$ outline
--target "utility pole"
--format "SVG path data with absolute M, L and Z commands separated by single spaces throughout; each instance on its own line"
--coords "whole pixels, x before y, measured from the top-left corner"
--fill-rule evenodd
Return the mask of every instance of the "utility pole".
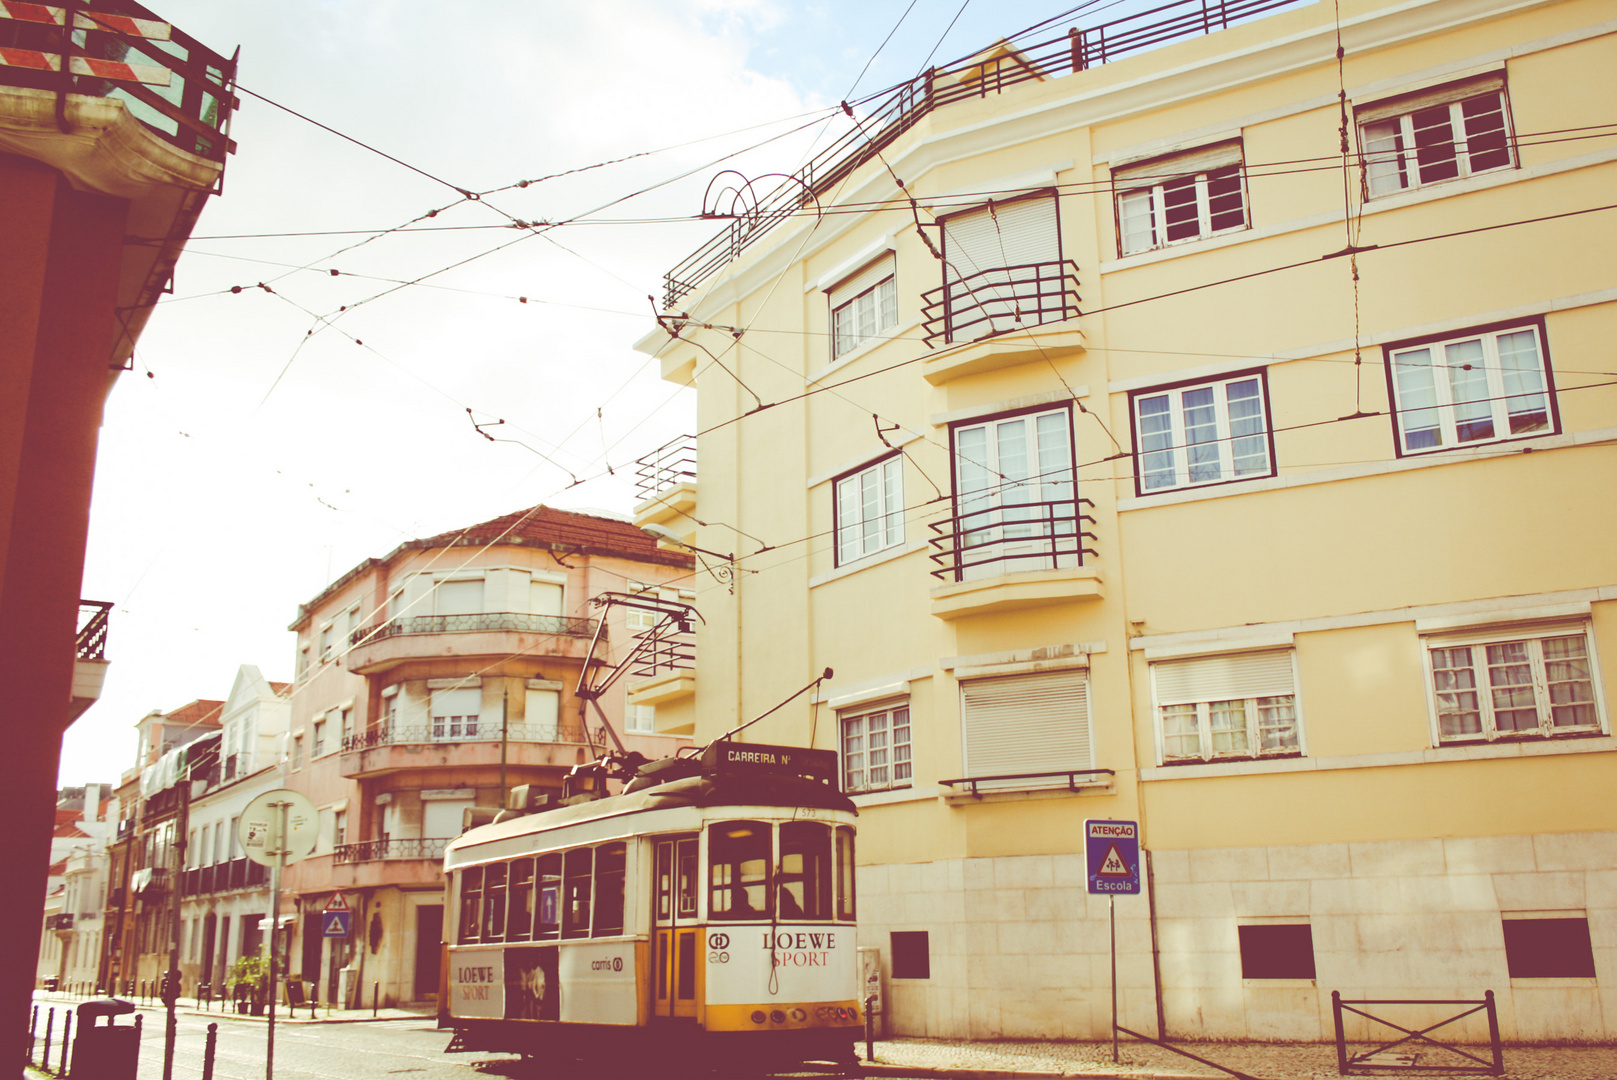
M 506 807 L 508 799 L 507 772 L 509 687 L 507 681 L 502 691 L 501 749 L 500 756 L 500 787 L 501 791 L 500 806 L 502 810 Z
M 279 932 L 282 877 L 288 854 L 288 811 L 293 803 L 283 800 L 268 804 L 275 813 L 277 826 L 274 830 L 272 840 L 274 848 L 266 853 L 274 856 L 272 867 L 272 901 L 270 911 L 271 922 L 269 940 L 270 966 L 266 1067 L 266 1080 L 273 1080 L 273 1065 L 277 988 L 277 936 Z
M 182 929 L 183 880 L 186 862 L 189 809 L 191 790 L 191 764 L 189 759 L 181 770 L 176 793 L 178 804 L 175 817 L 176 836 L 173 848 L 175 865 L 171 874 L 169 889 L 172 905 L 170 916 L 170 940 L 167 966 L 161 995 L 166 1007 L 163 1080 L 172 1080 L 177 1026 L 177 1004 L 180 988 L 179 954 Z

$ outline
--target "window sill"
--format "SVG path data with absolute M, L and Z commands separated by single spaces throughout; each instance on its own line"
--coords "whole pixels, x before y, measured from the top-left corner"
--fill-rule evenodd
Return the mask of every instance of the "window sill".
M 930 801 L 938 796 L 938 789 L 934 786 L 908 786 L 875 791 L 856 792 L 848 795 L 861 810 L 866 807 Z
M 921 343 L 920 337 L 907 337 L 911 332 L 920 328 L 921 323 L 918 319 L 891 328 L 887 333 L 868 340 L 822 367 L 810 373 L 804 380 L 805 386 L 812 386 L 845 367 L 859 360 L 884 345 L 902 339 L 917 345 Z M 830 340 L 827 334 L 826 341 Z
M 1546 977 L 1524 978 L 1512 977 L 1509 981 L 1512 989 L 1555 988 L 1584 988 L 1598 991 L 1600 984 L 1598 977 Z
M 1203 766 L 1232 765 L 1258 765 L 1281 761 L 1299 760 L 1305 756 L 1300 752 L 1262 755 L 1254 757 L 1223 757 L 1208 759 L 1173 759 L 1162 762 L 1159 767 L 1165 769 L 1193 768 Z
M 1259 979 L 1243 978 L 1242 983 L 1243 988 L 1257 989 L 1262 988 L 1296 988 L 1313 989 L 1317 987 L 1317 979 L 1281 978 L 1263 978 Z
M 1147 767 L 1140 770 L 1140 782 L 1267 774 L 1450 763 L 1454 762 L 1617 752 L 1617 741 L 1608 735 L 1575 739 L 1554 739 L 1487 744 L 1469 744 L 1381 754 L 1346 755 L 1334 757 L 1296 757 L 1237 762 Z

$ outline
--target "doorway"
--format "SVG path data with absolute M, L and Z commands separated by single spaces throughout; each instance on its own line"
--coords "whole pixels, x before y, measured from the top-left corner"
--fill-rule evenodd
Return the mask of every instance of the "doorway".
M 200 965 L 201 981 L 211 982 L 213 978 L 216 936 L 217 932 L 217 916 L 210 912 L 203 918 L 201 961 Z M 215 985 L 213 988 L 215 997 L 221 996 L 223 985 Z
M 659 838 L 655 843 L 655 886 L 653 892 L 653 928 L 655 967 L 654 1015 L 662 1017 L 696 1017 L 698 949 L 697 900 L 698 837 L 694 835 Z
M 444 909 L 442 905 L 421 905 L 416 908 L 416 937 L 413 985 L 412 990 L 413 1000 L 425 1000 L 438 994 L 441 969 Z

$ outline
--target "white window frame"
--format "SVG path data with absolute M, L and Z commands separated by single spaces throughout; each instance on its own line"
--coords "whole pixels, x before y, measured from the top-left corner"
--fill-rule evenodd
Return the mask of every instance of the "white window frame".
M 1304 756 L 1306 749 L 1294 649 L 1286 648 L 1157 660 L 1151 663 L 1151 686 L 1159 765 L 1174 765 Z M 1265 732 L 1290 728 L 1290 741 L 1264 747 Z M 1170 730 L 1170 718 L 1178 722 L 1193 716 L 1194 730 Z M 1195 750 L 1187 752 L 1181 742 L 1193 738 Z M 1240 733 L 1239 745 L 1230 736 Z M 1239 726 L 1229 722 L 1238 715 Z
M 1130 405 L 1134 436 L 1135 485 L 1137 496 L 1270 477 L 1277 473 L 1266 371 L 1261 369 L 1207 381 L 1132 392 Z M 1196 424 L 1193 443 L 1189 413 L 1190 409 L 1212 409 L 1212 439 L 1200 437 L 1208 433 L 1205 422 Z M 1232 417 L 1234 405 L 1256 399 L 1258 428 L 1252 430 L 1249 417 Z M 1187 407 L 1187 396 L 1210 391 L 1211 405 L 1199 402 Z M 1256 394 L 1231 397 L 1235 391 L 1242 390 L 1255 383 Z M 1262 463 L 1254 465 L 1253 445 L 1261 449 Z M 1156 402 L 1167 402 L 1166 414 L 1158 410 Z M 1168 425 L 1165 431 L 1157 425 L 1164 416 Z M 1170 441 L 1165 445 L 1159 440 L 1165 433 Z M 1154 430 L 1147 430 L 1147 420 L 1152 421 Z M 1192 453 L 1203 456 L 1193 463 Z M 1152 484 L 1159 476 L 1166 482 Z
M 836 565 L 843 566 L 882 551 L 903 545 L 905 538 L 903 484 L 903 454 L 897 453 L 836 480 L 833 486 L 833 504 Z
M 834 361 L 881 337 L 883 332 L 895 328 L 897 320 L 896 259 L 892 252 L 886 252 L 827 291 L 830 316 L 831 357 Z
M 448 742 L 477 741 L 480 737 L 481 707 L 482 686 L 480 680 L 473 680 L 466 685 L 447 689 L 436 689 L 429 691 L 429 742 Z M 478 702 L 478 711 L 474 713 L 465 712 L 461 713 L 440 712 L 440 694 L 460 695 L 468 699 L 476 695 Z
M 956 552 L 954 567 L 959 580 L 971 580 L 1018 571 L 1073 567 L 1080 564 L 1081 518 L 1071 409 L 1064 406 L 991 416 L 959 423 L 951 428 Z M 1026 422 L 1022 443 L 1012 448 L 1025 458 L 1025 467 L 1016 470 L 1005 454 L 1007 426 Z M 1041 520 L 1036 517 L 1038 506 L 1057 506 L 1070 503 L 1072 511 L 1069 520 Z M 1061 433 L 1062 446 L 1041 442 L 1041 436 Z M 981 430 L 980 446 L 967 436 Z M 1040 424 L 1047 419 L 1057 420 L 1057 424 Z
M 1383 347 L 1397 452 L 1400 457 L 1551 435 L 1560 432 L 1558 406 L 1543 320 L 1491 325 L 1459 334 L 1391 343 Z M 1537 367 L 1530 369 L 1516 365 L 1507 370 L 1502 340 L 1512 338 L 1509 356 L 1520 356 L 1521 334 L 1531 334 Z M 1411 435 L 1435 431 L 1438 442 L 1411 446 Z M 1491 433 L 1467 437 L 1467 427 L 1487 422 Z M 1512 430 L 1517 416 L 1528 418 L 1521 430 Z M 1419 386 L 1420 372 L 1428 372 L 1430 386 Z M 1478 353 L 1482 364 L 1480 385 L 1475 374 Z M 1534 427 L 1531 418 L 1542 412 L 1543 421 Z M 1518 403 L 1530 406 L 1519 413 L 1512 413 Z M 1485 418 L 1475 411 L 1479 406 L 1488 409 Z M 1421 427 L 1410 428 L 1410 421 L 1421 422 Z M 1426 362 L 1416 360 L 1424 352 Z M 1537 398 L 1540 409 L 1531 408 Z M 1438 376 L 1447 370 L 1447 379 Z
M 1502 71 L 1358 107 L 1355 118 L 1361 150 L 1363 195 L 1368 199 L 1382 198 L 1416 188 L 1460 180 L 1479 173 L 1518 167 L 1510 106 Z M 1427 123 L 1417 129 L 1415 118 L 1420 113 L 1429 122 L 1435 110 L 1445 110 L 1446 139 L 1428 145 L 1440 149 L 1437 157 L 1422 163 L 1420 139 L 1437 125 Z M 1499 125 L 1473 133 L 1467 122 L 1469 110 L 1474 118 L 1497 115 Z M 1452 162 L 1453 175 L 1436 175 L 1446 164 Z M 1486 145 L 1472 145 L 1489 135 Z M 1492 102 L 1494 108 L 1481 112 Z
M 873 708 L 868 705 L 838 713 L 839 760 L 844 794 L 851 794 L 908 788 L 913 785 L 913 729 L 908 698 L 898 701 L 890 701 Z
M 1136 254 L 1250 228 L 1242 144 L 1239 139 L 1112 169 L 1119 256 Z M 1194 207 L 1194 217 L 1169 221 L 1170 210 L 1185 206 Z M 1196 231 L 1169 239 L 1169 233 L 1193 223 Z
M 963 776 L 968 779 L 1011 774 L 1041 773 L 1068 770 L 1081 773 L 1095 769 L 1092 709 L 1087 667 L 1063 670 L 962 680 L 960 686 Z M 1040 779 L 1019 779 L 975 784 L 972 790 L 984 792 L 1067 788 L 1067 779 L 1057 776 Z
M 626 733 L 637 734 L 656 734 L 655 712 L 656 706 L 630 703 L 625 706 L 625 717 L 624 724 Z
M 1457 633 L 1430 634 L 1422 637 L 1423 661 L 1433 745 L 1446 746 L 1494 742 L 1584 737 L 1609 733 L 1595 643 L 1590 621 L 1575 621 L 1486 628 Z M 1592 723 L 1556 725 L 1544 641 L 1581 637 L 1588 679 L 1566 680 L 1588 684 L 1589 701 L 1577 700 L 1572 704 L 1588 704 L 1594 719 Z M 1526 662 L 1513 664 L 1501 656 L 1498 667 L 1530 668 L 1529 683 L 1504 683 L 1498 690 L 1514 687 L 1529 690 L 1540 723 L 1536 727 L 1500 730 L 1496 723 L 1500 707 L 1491 690 L 1489 647 L 1526 643 Z M 1458 705 L 1474 704 L 1480 731 L 1444 733 L 1446 703 Z M 1456 650 L 1470 650 L 1469 663 L 1465 669 L 1455 667 Z M 1464 686 L 1446 672 L 1469 670 L 1471 686 Z M 1469 694 L 1471 700 L 1454 701 L 1456 696 Z

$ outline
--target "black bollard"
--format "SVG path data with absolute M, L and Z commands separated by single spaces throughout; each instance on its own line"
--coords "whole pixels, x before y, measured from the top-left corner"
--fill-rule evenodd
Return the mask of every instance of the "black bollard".
M 865 1025 L 866 1059 L 867 1063 L 874 1063 L 873 1032 L 873 1021 L 872 1008 L 875 999 L 874 995 L 870 995 L 865 998 Z
M 207 1028 L 202 1073 L 202 1080 L 212 1080 L 214 1068 L 216 1049 L 218 1026 L 217 1022 L 210 1022 Z
M 379 991 L 379 980 L 373 982 L 373 1019 L 377 1017 L 378 1013 Z
M 138 1044 L 141 1037 L 141 1033 L 143 1024 L 143 1014 L 137 1013 L 134 1019 L 134 1026 L 136 1030 L 136 1040 Z
M 71 1042 L 71 1033 L 73 1018 L 73 1012 L 69 1009 L 64 1018 L 60 1058 L 60 1065 L 57 1071 L 58 1076 L 67 1076 L 69 1053 Z
M 51 1007 L 48 1011 L 41 1062 L 47 1069 L 51 1051 L 55 1009 Z
M 31 1065 L 34 1060 L 34 1047 L 37 1029 L 37 1016 L 39 1009 L 38 1005 L 32 1006 L 29 1030 L 28 1053 L 27 1060 Z

